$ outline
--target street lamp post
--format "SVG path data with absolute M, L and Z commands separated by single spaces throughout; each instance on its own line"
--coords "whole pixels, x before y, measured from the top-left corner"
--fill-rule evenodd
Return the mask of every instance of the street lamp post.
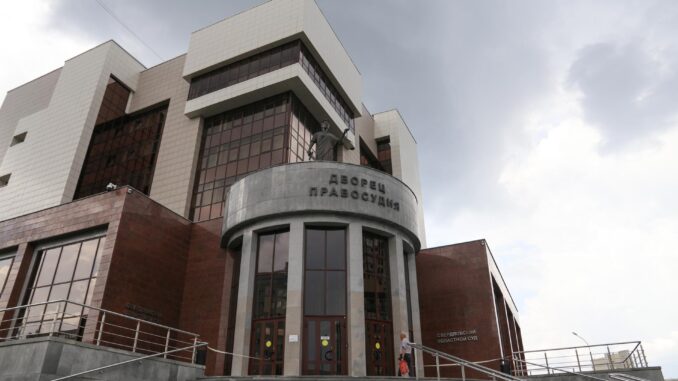
M 586 345 L 588 349 L 590 357 L 591 362 L 592 370 L 595 371 L 595 366 L 592 355 L 591 350 L 590 343 L 589 345 L 588 341 L 581 336 L 577 334 L 577 333 L 573 331 L 572 334 L 582 340 Z

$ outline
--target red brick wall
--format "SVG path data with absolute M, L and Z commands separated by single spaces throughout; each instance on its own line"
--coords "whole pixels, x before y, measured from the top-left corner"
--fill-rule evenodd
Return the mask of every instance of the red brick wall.
M 488 267 L 485 241 L 481 240 L 453 245 L 423 250 L 417 254 L 416 260 L 423 344 L 471 361 L 480 361 L 501 358 L 490 276 Z M 438 342 L 438 334 L 445 332 L 452 332 L 476 329 L 477 341 L 467 341 L 443 343 Z M 440 374 L 445 377 L 460 377 L 459 367 L 443 367 Z M 466 377 L 487 378 L 479 374 L 467 370 Z M 499 361 L 483 364 L 499 371 Z M 435 377 L 435 368 L 426 368 L 426 376 Z M 435 364 L 434 358 L 427 356 L 423 358 L 426 364 Z
M 184 279 L 190 235 L 191 222 L 152 201 L 137 190 L 127 196 L 120 220 L 117 237 L 107 274 L 106 285 L 103 296 L 102 308 L 126 314 L 172 327 L 179 327 L 180 309 L 184 286 Z M 172 336 L 171 346 L 177 347 L 191 345 L 188 343 L 180 343 L 174 340 L 191 341 L 189 336 Z M 165 336 L 166 331 L 149 327 L 141 327 L 142 331 Z M 147 349 L 157 351 L 164 348 L 157 345 L 145 343 Z M 144 340 L 162 343 L 162 339 L 149 336 Z M 129 340 L 118 339 L 113 341 L 129 345 Z M 125 326 L 131 324 L 127 319 Z M 114 322 L 108 316 L 107 321 Z M 191 356 L 182 352 L 182 356 Z
M 119 220 L 127 193 L 125 188 L 114 191 L 100 194 L 85 198 L 80 200 L 0 222 L 0 250 L 8 249 L 17 251 L 14 262 L 8 278 L 4 293 L 0 298 L 0 308 L 19 305 L 23 302 L 20 299 L 23 286 L 29 273 L 34 249 L 33 242 L 49 239 L 54 239 L 98 227 L 108 226 L 107 233 L 100 266 L 100 275 L 96 284 L 92 301 L 92 305 L 96 307 L 101 305 L 106 275 L 117 234 Z M 4 316 L 0 312 L 0 320 L 9 319 L 9 315 Z
M 220 248 L 222 218 L 193 224 L 191 230 L 191 236 L 186 269 L 186 278 L 181 311 L 180 328 L 201 334 L 201 340 L 209 342 L 211 347 L 222 351 L 226 350 L 226 345 L 231 287 L 235 257 L 236 253 Z M 232 361 L 231 357 L 207 351 L 206 375 L 222 375 L 224 370 L 224 363 Z

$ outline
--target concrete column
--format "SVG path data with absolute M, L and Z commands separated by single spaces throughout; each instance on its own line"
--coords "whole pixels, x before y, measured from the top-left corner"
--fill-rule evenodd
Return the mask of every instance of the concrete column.
M 365 322 L 364 299 L 363 250 L 362 224 L 357 223 L 351 223 L 348 228 L 348 287 L 347 308 L 349 347 L 349 376 L 356 377 L 366 377 Z
M 284 376 L 297 376 L 301 375 L 302 342 L 303 324 L 303 292 L 304 262 L 304 225 L 302 221 L 298 221 L 290 223 L 288 271 L 286 315 L 285 320 L 286 339 L 284 358 Z M 289 341 L 296 335 L 296 341 Z
M 408 325 L 407 298 L 405 275 L 405 268 L 402 238 L 397 235 L 388 239 L 389 249 L 389 257 L 390 273 L 391 291 L 394 337 L 394 359 L 395 369 L 398 369 L 397 356 L 399 353 L 400 347 L 399 332 L 409 332 Z
M 412 318 L 412 328 L 414 337 L 409 340 L 419 344 L 423 344 L 421 327 L 418 292 L 418 287 L 416 267 L 416 257 L 414 253 L 406 253 L 405 258 L 408 262 L 410 290 L 410 298 Z M 418 352 L 415 357 L 415 365 L 416 373 L 422 378 L 424 374 L 424 367 L 423 356 L 421 352 Z
M 252 319 L 254 283 L 257 248 L 257 237 L 252 230 L 246 230 L 243 235 L 238 293 L 235 330 L 234 337 L 233 352 L 237 354 L 249 355 L 250 351 L 251 319 Z M 232 370 L 232 376 L 247 376 L 249 359 L 233 355 Z

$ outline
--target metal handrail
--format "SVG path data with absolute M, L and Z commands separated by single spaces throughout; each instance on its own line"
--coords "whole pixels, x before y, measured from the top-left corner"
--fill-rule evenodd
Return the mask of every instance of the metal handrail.
M 0 312 L 4 312 L 19 309 L 27 308 L 35 306 L 50 304 L 66 303 L 71 304 L 77 305 L 91 309 L 100 311 L 111 315 L 123 317 L 129 319 L 162 328 L 182 333 L 189 335 L 198 336 L 197 334 L 156 323 L 120 313 L 95 307 L 80 303 L 71 301 L 66 299 L 61 299 L 59 300 L 49 301 L 31 304 L 0 309 Z
M 547 366 L 518 359 L 514 359 L 514 361 L 516 361 L 524 363 L 524 364 L 536 366 L 550 370 L 556 370 L 561 371 L 565 373 L 571 374 L 583 377 L 600 381 L 609 381 L 609 380 L 582 373 L 575 372 L 562 368 Z
M 565 372 L 564 368 L 581 371 L 590 369 L 593 371 L 603 369 L 613 369 L 633 367 L 647 367 L 648 363 L 640 340 L 620 342 L 589 345 L 512 352 L 512 358 L 517 372 L 526 372 L 530 375 L 532 371 L 546 370 L 546 374 L 551 374 L 551 370 Z M 530 367 L 518 368 L 527 364 L 538 367 L 538 369 L 527 369 Z
M 169 354 L 181 351 L 191 350 L 192 348 L 194 351 L 199 347 L 208 345 L 208 342 L 199 342 L 195 344 L 187 347 L 170 350 L 163 352 L 155 354 L 148 355 L 138 358 L 127 360 L 113 364 L 100 367 L 81 372 L 66 376 L 54 379 L 53 381 L 57 381 L 64 380 L 76 377 L 95 372 L 102 372 L 108 369 L 135 362 L 139 362 L 146 359 L 161 356 L 165 357 Z
M 640 341 L 629 341 L 625 342 L 620 342 L 600 344 L 590 345 L 583 345 L 579 346 L 567 347 L 552 348 L 537 350 L 519 351 L 515 351 L 512 353 L 533 353 L 538 352 L 555 351 L 573 349 L 587 348 L 607 346 L 617 345 L 630 344 L 640 344 Z
M 522 381 L 522 379 L 495 370 L 449 354 L 420 344 L 413 343 L 409 343 L 410 346 L 423 352 L 435 356 L 436 362 L 437 380 L 440 380 L 440 358 L 456 363 L 461 367 L 462 380 L 466 381 L 465 368 L 471 369 L 492 377 L 493 380 L 499 379 L 505 381 Z
M 196 356 L 196 344 L 200 342 L 198 334 L 141 319 L 116 312 L 64 299 L 60 299 L 0 309 L 0 313 L 19 310 L 12 318 L 1 320 L 0 325 L 9 322 L 9 327 L 0 330 L 8 332 L 3 339 L 7 340 L 25 338 L 40 335 L 71 335 L 73 330 L 63 328 L 72 326 L 76 328 L 75 340 L 82 341 L 85 335 L 80 330 L 85 330 L 88 324 L 71 325 L 65 321 L 74 317 L 88 318 L 88 314 L 81 314 L 71 315 L 66 312 L 70 304 L 77 307 L 99 311 L 99 317 L 93 321 L 93 330 L 91 338 L 94 345 L 122 348 L 135 353 L 140 352 L 152 353 L 157 351 L 166 359 L 168 354 L 193 348 L 193 353 L 189 356 L 172 355 L 173 359 L 185 359 L 191 362 L 195 362 Z M 56 304 L 56 311 L 48 311 L 51 307 L 46 307 L 39 316 L 33 316 L 37 321 L 29 321 L 26 311 L 30 308 Z M 51 320 L 51 328 L 34 332 L 25 329 L 29 327 L 48 324 Z M 116 324 L 110 321 L 110 317 L 116 317 L 123 318 L 125 323 L 130 323 L 134 328 L 123 325 L 115 319 Z M 161 336 L 147 330 L 162 331 Z M 184 344 L 192 345 L 183 349 L 176 349 Z M 157 346 L 157 349 L 149 349 L 149 345 Z M 105 340 L 111 338 L 115 341 Z

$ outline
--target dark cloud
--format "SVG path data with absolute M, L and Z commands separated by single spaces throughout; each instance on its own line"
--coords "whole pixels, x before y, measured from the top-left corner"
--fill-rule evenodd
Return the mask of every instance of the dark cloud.
M 119 19 L 165 60 L 186 52 L 191 32 L 264 2 L 264 0 L 231 0 L 227 1 L 211 0 L 202 0 L 198 3 L 190 1 L 134 0 L 101 0 Z M 55 3 L 51 26 L 58 29 L 72 32 L 101 42 L 114 38 L 146 65 L 151 66 L 161 62 L 152 52 L 127 31 L 94 0 L 60 0 Z
M 569 73 L 569 82 L 580 90 L 582 94 L 581 102 L 586 118 L 598 127 L 604 138 L 605 149 L 621 149 L 633 141 L 669 127 L 678 112 L 675 101 L 678 97 L 678 61 L 667 60 L 662 53 L 653 54 L 642 40 L 626 44 L 612 43 L 603 43 L 588 45 L 581 50 Z

